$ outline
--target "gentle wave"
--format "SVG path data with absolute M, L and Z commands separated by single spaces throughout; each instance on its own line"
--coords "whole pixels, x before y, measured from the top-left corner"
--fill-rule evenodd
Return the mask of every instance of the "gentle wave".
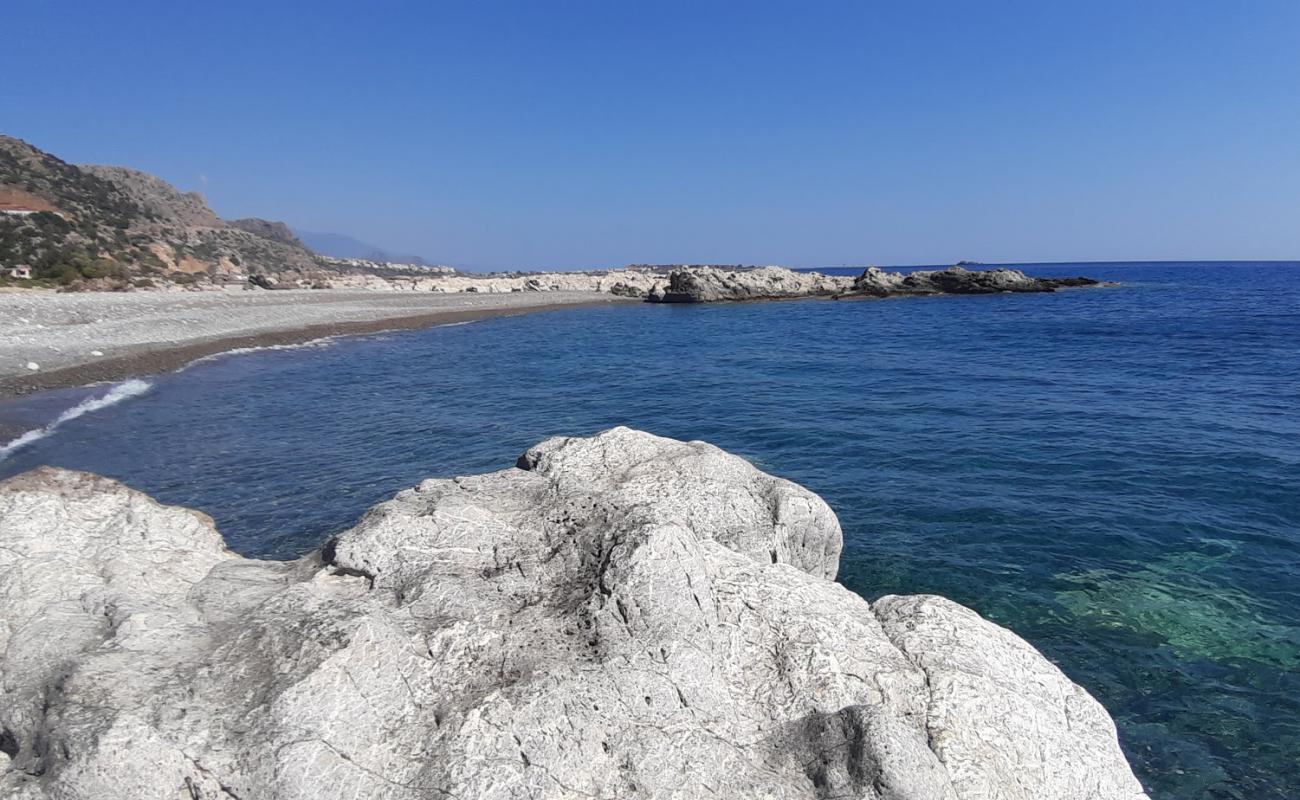
M 266 351 L 272 351 L 325 348 L 335 345 L 338 336 L 327 336 L 298 343 L 241 347 L 222 351 L 201 357 L 189 362 L 177 371 L 183 371 L 193 366 L 228 357 Z
M 266 345 L 259 345 L 235 348 L 214 353 L 190 361 L 177 371 L 183 371 L 193 366 L 229 357 L 267 351 L 280 351 L 306 349 L 320 349 L 332 347 L 338 343 L 341 338 L 364 338 L 371 341 L 386 341 L 394 331 L 379 331 L 374 333 L 330 335 L 297 343 Z M 481 321 L 476 319 L 428 326 L 432 328 L 454 327 L 474 324 Z
M 4 461 L 16 451 L 50 435 L 65 423 L 92 412 L 115 405 L 130 398 L 144 394 L 152 388 L 152 383 L 137 379 L 131 379 L 115 386 L 102 396 L 89 398 L 65 411 L 50 423 L 40 428 L 30 430 L 0 447 L 0 461 Z

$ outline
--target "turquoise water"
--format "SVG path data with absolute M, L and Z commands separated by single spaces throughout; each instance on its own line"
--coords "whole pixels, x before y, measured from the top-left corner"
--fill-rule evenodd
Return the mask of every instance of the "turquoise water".
M 847 539 L 840 580 L 868 598 L 895 592 L 939 592 L 971 606 L 1031 641 L 1107 705 L 1138 774 L 1155 798 L 1287 798 L 1300 780 L 1300 263 L 1027 266 L 1036 275 L 1083 274 L 1124 282 L 1124 286 L 1044 295 L 581 309 L 225 357 L 156 379 L 145 393 L 77 417 L 0 462 L 0 476 L 51 463 L 110 474 L 167 501 L 197 507 L 214 516 L 233 547 L 247 554 L 291 558 L 351 524 L 365 508 L 424 477 L 506 468 L 525 447 L 552 434 L 584 434 L 622 423 L 672 437 L 706 439 L 821 493 L 839 513 Z M 0 410 L 7 422 L 45 423 L 87 396 L 79 390 L 31 397 Z

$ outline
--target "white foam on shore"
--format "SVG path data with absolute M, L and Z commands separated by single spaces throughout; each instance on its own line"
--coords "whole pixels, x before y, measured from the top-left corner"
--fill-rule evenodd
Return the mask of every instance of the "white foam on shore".
M 0 447 L 0 461 L 3 461 L 20 449 L 49 436 L 65 423 L 89 413 L 114 405 L 136 396 L 143 394 L 153 387 L 151 383 L 137 379 L 132 379 L 114 386 L 103 396 L 88 398 L 62 413 L 50 423 L 40 428 L 30 430 Z
M 225 357 L 266 351 L 327 348 L 336 343 L 338 336 L 329 336 L 298 343 L 242 347 L 222 351 L 201 357 L 189 362 L 176 371 L 179 372 L 199 364 L 225 358 Z
M 62 413 L 54 420 L 41 428 L 33 429 L 0 446 L 0 462 L 4 461 L 17 451 L 52 434 L 63 424 L 91 412 L 111 406 L 149 391 L 153 386 L 150 382 L 138 379 L 130 379 L 113 387 L 103 396 L 87 399 Z M 347 334 L 327 336 L 298 343 L 243 347 L 215 353 L 190 361 L 175 372 L 180 372 L 198 364 L 237 355 L 266 351 L 305 349 L 321 349 L 333 346 L 344 336 L 351 338 L 362 337 L 386 338 L 394 332 L 390 330 L 364 334 Z M 483 321 L 474 319 L 428 326 L 432 328 L 464 326 Z
M 335 345 L 342 339 L 367 339 L 375 341 L 386 341 L 394 333 L 406 329 L 392 329 L 368 333 L 350 334 L 337 334 L 297 343 L 241 347 L 209 354 L 190 361 L 176 371 L 183 371 L 196 365 L 228 357 L 259 352 L 304 349 L 324 349 Z M 432 325 L 428 328 L 454 327 L 474 324 L 483 321 L 480 319 L 470 320 Z

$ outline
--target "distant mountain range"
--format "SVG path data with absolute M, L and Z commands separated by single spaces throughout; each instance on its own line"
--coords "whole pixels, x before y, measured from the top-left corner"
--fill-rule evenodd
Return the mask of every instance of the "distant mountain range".
M 423 265 L 431 264 L 420 256 L 394 253 L 344 234 L 311 232 L 295 228 L 293 231 L 302 243 L 319 255 L 336 258 L 359 259 L 380 262 Z

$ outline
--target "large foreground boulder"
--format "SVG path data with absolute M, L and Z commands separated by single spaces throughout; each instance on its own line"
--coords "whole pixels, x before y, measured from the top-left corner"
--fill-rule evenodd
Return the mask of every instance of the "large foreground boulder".
M 1102 708 L 1024 641 L 938 596 L 886 597 L 872 605 L 833 582 L 842 540 L 837 518 L 818 496 L 706 444 L 676 442 L 619 427 L 588 439 L 550 439 L 525 453 L 515 468 L 475 477 L 427 481 L 378 506 L 320 551 L 292 564 L 245 559 L 227 550 L 210 519 L 85 473 L 43 468 L 0 483 L 0 702 L 0 795 L 17 798 L 146 799 L 674 797 L 1073 800 L 1145 797 L 1117 746 L 1115 728 Z

